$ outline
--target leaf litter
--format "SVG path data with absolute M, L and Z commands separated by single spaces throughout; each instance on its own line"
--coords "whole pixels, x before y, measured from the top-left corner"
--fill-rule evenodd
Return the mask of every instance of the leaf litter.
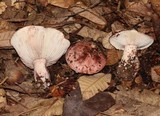
M 160 2 L 157 0 L 131 0 L 133 1 L 125 0 L 114 1 L 112 0 L 108 1 L 102 0 L 47 0 L 49 1 L 41 0 L 32 0 L 26 1 L 16 0 L 3 0 L 0 4 L 0 89 L 0 115 L 5 116 L 21 115 L 38 116 L 42 115 L 45 116 L 61 115 L 66 116 L 91 116 L 98 115 L 103 116 L 107 115 L 112 116 L 136 116 L 134 115 L 156 116 L 160 115 L 160 82 L 160 67 L 160 49 L 159 45 L 160 41 L 159 36 L 159 29 L 160 25 L 159 21 L 160 15 L 159 17 Z M 101 49 L 106 57 L 107 63 L 103 70 L 96 74 L 92 75 L 86 75 L 74 72 L 67 64 L 63 55 L 56 64 L 48 67 L 50 73 L 52 84 L 47 90 L 42 89 L 39 84 L 34 82 L 32 70 L 24 66 L 20 60 L 19 57 L 11 45 L 10 40 L 14 32 L 23 27 L 28 26 L 29 25 L 37 25 L 56 28 L 64 33 L 65 37 L 70 40 L 71 44 L 73 44 L 79 40 L 94 41 Z M 149 48 L 138 52 L 138 56 L 140 61 L 140 68 L 135 78 L 129 82 L 124 82 L 117 77 L 117 67 L 122 55 L 122 51 L 115 49 L 109 42 L 109 37 L 120 31 L 134 29 L 153 37 L 155 41 Z M 13 85 L 13 80 L 19 78 L 19 74 L 23 76 L 20 81 L 15 81 Z M 6 81 L 11 77 L 11 82 Z M 124 85 L 131 86 L 128 88 Z M 79 85 L 77 88 L 77 81 Z

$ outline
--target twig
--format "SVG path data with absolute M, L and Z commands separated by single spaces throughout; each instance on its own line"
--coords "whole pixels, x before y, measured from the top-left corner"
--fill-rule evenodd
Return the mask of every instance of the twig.
M 10 77 L 6 76 L 0 83 L 0 86 L 2 86 L 5 81 Z

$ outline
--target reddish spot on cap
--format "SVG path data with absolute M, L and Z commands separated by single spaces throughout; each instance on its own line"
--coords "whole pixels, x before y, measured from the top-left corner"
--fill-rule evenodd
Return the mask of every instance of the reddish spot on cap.
M 91 74 L 97 73 L 98 72 L 103 69 L 106 64 L 106 59 L 105 57 L 98 47 L 94 42 L 79 41 L 74 44 L 75 45 L 70 46 L 70 47 L 67 52 L 65 58 L 66 56 L 66 60 L 68 64 L 72 69 L 78 73 Z

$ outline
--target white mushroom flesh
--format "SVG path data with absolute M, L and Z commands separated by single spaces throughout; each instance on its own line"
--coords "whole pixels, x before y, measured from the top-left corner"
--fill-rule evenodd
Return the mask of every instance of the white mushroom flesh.
M 124 49 L 123 55 L 122 58 L 123 61 L 128 62 L 130 60 L 135 58 L 137 54 L 137 46 L 133 45 L 126 45 Z
M 48 86 L 49 85 L 45 83 L 51 78 L 49 78 L 49 74 L 46 67 L 51 65 L 57 62 L 57 61 L 66 51 L 70 45 L 70 42 L 66 39 L 64 37 L 63 33 L 55 29 L 51 28 L 45 28 L 41 26 L 27 26 L 17 31 L 13 36 L 11 40 L 11 43 L 16 50 L 22 61 L 25 65 L 34 70 L 35 81 L 36 80 L 38 75 L 44 84 L 44 86 Z

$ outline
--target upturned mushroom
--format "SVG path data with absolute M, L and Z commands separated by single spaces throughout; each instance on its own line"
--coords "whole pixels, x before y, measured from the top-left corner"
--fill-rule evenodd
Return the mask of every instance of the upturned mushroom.
M 45 28 L 41 26 L 27 26 L 25 27 L 20 29 L 15 33 L 11 39 L 11 43 L 17 52 L 21 59 L 24 64 L 28 67 L 32 69 L 34 69 L 34 75 L 35 81 L 40 80 L 43 82 L 44 87 L 46 87 L 50 85 L 50 77 L 49 72 L 48 72 L 46 67 L 56 63 L 59 58 L 64 54 L 70 45 L 70 44 L 69 40 L 65 39 L 63 33 L 53 28 Z
M 65 58 L 66 56 L 66 61 L 71 68 L 72 69 L 76 72 L 78 73 L 89 74 L 93 74 L 98 72 L 103 69 L 106 64 L 106 59 L 104 55 L 98 47 L 94 42 L 84 41 L 79 41 L 74 44 L 70 46 L 66 53 Z
M 133 80 L 133 79 L 136 75 L 139 69 L 139 62 L 137 54 L 137 50 L 141 50 L 149 47 L 154 41 L 155 40 L 151 37 L 145 34 L 139 32 L 135 30 L 125 30 L 127 31 L 122 31 L 110 37 L 110 42 L 116 49 L 123 50 L 123 55 L 120 62 L 117 70 L 118 76 L 124 78 L 126 80 Z

